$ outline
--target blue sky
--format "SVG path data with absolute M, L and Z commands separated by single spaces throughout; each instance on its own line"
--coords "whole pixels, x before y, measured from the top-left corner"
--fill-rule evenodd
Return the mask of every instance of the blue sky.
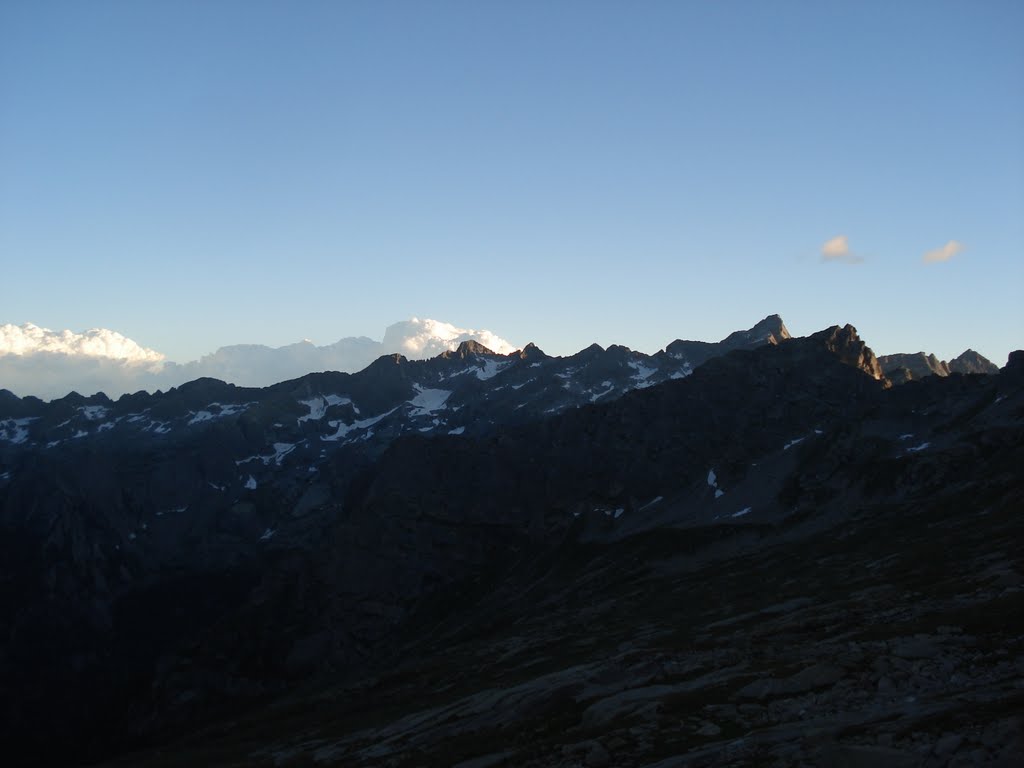
M 797 335 L 850 321 L 879 353 L 925 349 L 948 359 L 970 345 L 1000 364 L 1024 339 L 1024 4 L 1018 2 L 227 2 L 12 2 L 0 6 L 0 323 L 32 322 L 53 328 L 110 327 L 181 362 L 233 342 L 284 344 L 307 337 L 322 345 L 351 334 L 379 338 L 387 324 L 415 315 L 493 331 L 519 345 L 534 340 L 551 353 L 570 353 L 595 341 L 653 351 L 675 338 L 715 339 L 777 311 Z M 822 244 L 842 234 L 859 263 L 821 260 Z M 954 240 L 964 247 L 947 262 L 924 264 L 922 256 Z

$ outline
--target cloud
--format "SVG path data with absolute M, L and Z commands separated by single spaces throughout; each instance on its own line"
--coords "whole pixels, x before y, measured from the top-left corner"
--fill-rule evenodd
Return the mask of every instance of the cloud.
M 950 240 L 945 245 L 940 248 L 928 251 L 923 255 L 922 260 L 925 264 L 944 262 L 948 261 L 965 249 L 961 242 L 954 240 Z
M 412 318 L 411 320 L 395 323 L 387 328 L 382 344 L 386 351 L 381 354 L 391 354 L 395 352 L 414 358 L 433 357 L 445 351 L 454 350 L 461 342 L 473 340 L 499 354 L 507 354 L 518 349 L 489 331 L 458 328 L 448 323 L 427 319 Z
M 489 331 L 466 329 L 435 320 L 415 318 L 388 326 L 382 342 L 365 337 L 348 337 L 321 347 L 306 341 L 275 348 L 262 345 L 236 345 L 224 347 L 185 365 L 167 361 L 161 353 L 142 347 L 117 332 L 97 328 L 78 334 L 68 331 L 57 333 L 30 324 L 0 326 L 0 388 L 6 388 L 21 396 L 33 395 L 47 399 L 60 398 L 72 391 L 87 395 L 102 391 L 113 399 L 127 392 L 165 390 L 206 375 L 242 386 L 262 387 L 317 371 L 359 372 L 380 356 L 397 353 L 411 359 L 425 359 L 456 348 L 463 341 L 474 340 L 502 355 L 517 348 Z
M 10 324 L 0 325 L 0 355 L 29 355 L 46 352 L 82 358 L 100 358 L 131 363 L 153 364 L 162 362 L 165 356 L 157 351 L 142 347 L 119 333 L 105 329 L 90 329 L 79 334 L 68 330 L 57 332 L 28 323 L 20 326 Z
M 823 262 L 837 262 L 851 264 L 855 264 L 863 262 L 863 258 L 850 252 L 848 237 L 845 235 L 839 235 L 826 241 L 821 247 L 821 258 Z

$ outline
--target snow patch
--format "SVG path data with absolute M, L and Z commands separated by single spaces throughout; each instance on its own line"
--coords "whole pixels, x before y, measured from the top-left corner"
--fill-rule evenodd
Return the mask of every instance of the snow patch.
M 327 401 L 322 397 L 316 397 L 311 399 L 298 401 L 303 405 L 309 408 L 309 413 L 298 418 L 296 423 L 301 424 L 306 421 L 313 420 L 319 420 L 323 418 L 326 412 L 327 406 Z
M 352 405 L 353 411 L 357 414 L 359 414 L 359 409 L 350 398 L 341 396 L 334 394 L 327 394 L 325 398 L 329 406 L 348 404 Z
M 475 374 L 479 380 L 487 380 L 494 377 L 498 373 L 510 364 L 509 362 L 501 362 L 494 360 L 486 360 L 482 368 L 475 369 Z
M 636 372 L 632 377 L 637 383 L 637 388 L 644 388 L 652 385 L 653 383 L 647 381 L 651 376 L 658 372 L 658 368 L 649 366 L 640 361 L 633 360 L 626 363 Z
M 28 438 L 28 432 L 27 425 L 39 417 L 26 417 L 17 419 L 8 419 L 0 422 L 0 439 L 15 444 L 23 444 Z
M 752 511 L 752 508 L 748 506 L 741 510 L 733 514 L 732 517 L 735 518 L 741 517 L 746 515 Z
M 253 476 L 249 475 L 248 479 L 244 485 L 245 488 L 249 490 L 255 490 L 257 487 L 257 482 Z
M 712 469 L 710 469 L 707 476 L 707 484 L 711 487 L 717 487 L 717 477 L 715 471 Z
M 297 421 L 300 424 L 306 421 L 313 420 L 321 420 L 324 416 L 328 407 L 332 406 L 348 404 L 353 406 L 353 411 L 358 415 L 359 411 L 350 398 L 341 396 L 334 394 L 323 396 L 317 396 L 307 400 L 300 400 L 300 404 L 307 406 L 310 410 L 309 414 L 299 417 Z
M 670 374 L 668 378 L 675 380 L 685 378 L 693 373 L 693 367 L 687 362 L 683 367 L 683 368 Z
M 720 498 L 725 495 L 724 491 L 716 488 L 715 491 L 714 498 L 716 499 Z
M 274 461 L 276 465 L 280 465 L 284 457 L 291 453 L 295 448 L 295 444 L 287 443 L 274 443 L 273 446 L 275 452 L 273 456 L 264 459 L 264 464 L 268 464 L 270 460 Z
M 106 417 L 108 410 L 106 407 L 98 405 L 93 405 L 89 406 L 82 406 L 77 409 L 88 421 L 97 421 Z
M 783 450 L 786 451 L 792 447 L 801 443 L 806 439 L 802 437 L 800 438 L 796 438 L 790 441 L 783 446 Z
M 260 537 L 259 541 L 269 541 L 276 534 L 276 530 L 268 527 L 263 533 Z
M 206 409 L 194 413 L 190 412 L 191 418 L 187 423 L 191 425 L 215 419 L 231 416 L 245 411 L 251 404 L 230 404 L 224 405 L 215 402 L 208 405 Z M 215 413 L 212 409 L 217 409 Z
M 925 442 L 915 446 L 909 448 L 907 452 L 909 453 L 922 451 L 930 447 L 930 442 Z
M 445 407 L 445 403 L 451 395 L 453 391 L 438 389 L 427 389 L 423 388 L 418 384 L 413 384 L 418 394 L 411 400 L 407 402 L 413 408 L 410 412 L 410 416 L 417 417 L 427 415 Z
M 662 501 L 664 497 L 659 495 L 648 502 L 639 508 L 638 511 L 643 511 Z
M 351 432 L 360 429 L 365 429 L 376 424 L 399 408 L 400 406 L 377 416 L 362 420 L 357 420 L 350 425 L 338 420 L 333 420 L 328 422 L 329 427 L 336 428 L 335 434 L 320 437 L 322 441 L 339 441 Z

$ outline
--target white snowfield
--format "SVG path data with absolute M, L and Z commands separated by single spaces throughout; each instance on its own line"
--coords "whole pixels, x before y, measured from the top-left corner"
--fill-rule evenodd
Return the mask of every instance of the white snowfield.
M 27 425 L 38 417 L 27 417 L 25 418 L 0 420 L 0 440 L 18 444 L 24 443 L 28 437 Z
M 189 412 L 190 418 L 187 424 L 191 425 L 234 415 L 243 412 L 251 407 L 252 403 L 223 405 L 215 402 L 208 405 L 206 409 L 195 412 Z
M 376 424 L 389 415 L 397 410 L 402 406 L 398 406 L 388 411 L 377 416 L 362 420 L 357 420 L 351 424 L 347 424 L 339 420 L 332 420 L 328 422 L 329 427 L 336 428 L 335 434 L 320 437 L 321 441 L 339 441 L 346 437 L 349 433 L 358 430 L 366 429 Z
M 427 415 L 446 407 L 446 402 L 453 392 L 449 390 L 423 388 L 418 384 L 414 384 L 414 387 L 417 392 L 413 399 L 407 402 L 411 406 L 410 415 L 415 417 Z
M 325 416 L 327 408 L 331 406 L 346 404 L 352 404 L 354 412 L 358 415 L 359 410 L 350 398 L 341 396 L 334 394 L 330 394 L 325 396 L 319 396 L 306 400 L 298 401 L 303 405 L 308 406 L 310 413 L 300 417 L 296 420 L 300 424 L 306 421 L 313 420 L 320 420 Z
M 87 420 L 92 421 L 96 421 L 104 419 L 108 413 L 108 409 L 106 407 L 97 405 L 92 405 L 90 406 L 83 406 L 78 409 Z
M 651 386 L 653 382 L 647 381 L 651 376 L 658 372 L 659 368 L 647 366 L 642 361 L 631 361 L 627 364 L 637 372 L 632 377 L 636 383 L 637 388 L 642 389 Z

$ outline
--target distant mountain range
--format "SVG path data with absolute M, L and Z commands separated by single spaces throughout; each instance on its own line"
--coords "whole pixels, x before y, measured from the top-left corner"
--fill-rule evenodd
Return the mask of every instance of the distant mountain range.
M 81 764 L 153 748 L 134 765 L 332 764 L 337 765 L 560 765 L 577 748 L 596 766 L 613 750 L 630 766 L 690 753 L 700 766 L 748 760 L 839 764 L 802 735 L 810 696 L 836 721 L 897 742 L 929 716 L 975 726 L 974 692 L 998 718 L 1018 705 L 1019 688 L 997 682 L 1020 626 L 1017 597 L 989 584 L 1012 585 L 1017 546 L 993 556 L 990 541 L 1018 542 L 1024 431 L 1024 352 L 995 374 L 931 376 L 895 387 L 852 325 L 794 339 L 775 314 L 716 343 L 677 340 L 655 355 L 595 344 L 569 357 L 551 357 L 533 344 L 501 354 L 472 339 L 424 360 L 385 354 L 357 373 L 311 373 L 264 388 L 247 388 L 204 377 L 158 394 L 67 396 L 48 402 L 0 390 L 0 731 L 13 764 Z M 957 639 L 998 614 L 981 650 Z M 958 548 L 955 566 L 934 562 L 954 535 Z M 740 737 L 770 727 L 773 739 L 756 743 Z M 778 633 L 756 638 L 761 622 L 778 622 Z M 874 705 L 881 689 L 894 691 L 892 707 Z M 439 342 L 429 329 L 418 351 Z
M 165 390 L 202 377 L 216 378 L 241 386 L 262 387 L 317 371 L 357 372 L 384 354 L 401 354 L 411 359 L 424 359 L 456 348 L 462 341 L 476 341 L 501 354 L 513 351 L 515 347 L 489 331 L 466 329 L 435 320 L 414 318 L 388 326 L 381 342 L 364 337 L 347 337 L 323 347 L 306 341 L 275 348 L 256 344 L 229 345 L 195 361 L 181 364 L 166 360 L 164 354 L 141 346 L 117 332 L 95 328 L 79 334 L 68 331 L 56 332 L 30 324 L 0 326 L 0 386 L 16 393 L 52 399 L 74 392 L 85 394 L 102 392 L 113 398 L 131 392 Z
M 200 378 L 214 378 L 243 387 L 265 387 L 314 372 L 330 371 L 356 373 L 383 355 L 399 354 L 411 360 L 427 359 L 455 349 L 464 341 L 474 341 L 497 354 L 508 354 L 518 348 L 487 330 L 464 329 L 437 320 L 415 318 L 389 325 L 381 342 L 365 337 L 345 337 L 330 345 L 318 346 L 307 340 L 280 347 L 251 344 L 225 346 L 195 361 L 182 364 L 166 360 L 162 353 L 144 347 L 116 332 L 97 328 L 80 333 L 53 331 L 30 324 L 0 326 L 0 387 L 20 395 L 56 399 L 73 392 L 87 395 L 100 392 L 114 398 L 126 393 L 163 391 Z M 998 367 L 970 349 L 947 364 L 923 353 L 884 356 L 878 359 L 886 375 L 897 383 L 931 374 L 946 375 L 951 372 L 995 372 Z M 760 325 L 749 331 L 741 331 L 718 343 L 676 340 L 663 351 L 669 355 L 683 355 L 695 366 L 719 349 L 737 348 L 745 333 L 762 333 Z

